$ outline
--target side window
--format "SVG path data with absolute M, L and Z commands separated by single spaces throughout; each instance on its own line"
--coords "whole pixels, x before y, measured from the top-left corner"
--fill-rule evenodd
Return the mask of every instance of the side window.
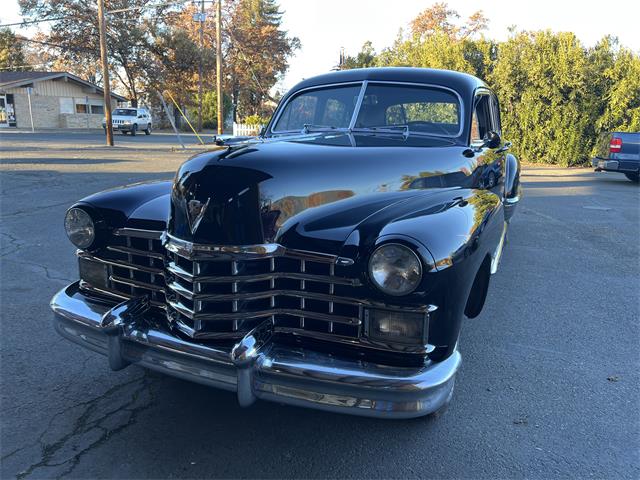
M 495 95 L 491 94 L 491 104 L 493 115 L 493 127 L 492 129 L 496 132 L 501 135 L 502 134 L 501 129 L 500 110 L 498 101 Z
M 471 131 L 471 143 L 478 143 L 484 140 L 491 130 L 495 130 L 491 105 L 491 96 L 487 94 L 481 94 L 476 96 L 474 109 L 472 118 Z

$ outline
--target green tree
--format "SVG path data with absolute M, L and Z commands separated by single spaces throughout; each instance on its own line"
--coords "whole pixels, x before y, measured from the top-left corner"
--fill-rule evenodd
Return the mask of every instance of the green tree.
M 487 28 L 488 21 L 481 11 L 476 12 L 467 19 L 462 21 L 457 11 L 450 9 L 446 3 L 437 3 L 419 14 L 410 24 L 410 35 L 404 35 L 402 30 L 393 45 L 380 53 L 377 58 L 377 64 L 384 66 L 414 66 L 462 71 L 484 78 L 489 74 L 495 52 L 495 44 L 483 38 L 474 40 L 477 35 Z
M 596 125 L 598 130 L 603 132 L 616 131 L 640 131 L 640 57 L 626 48 L 622 48 L 615 55 L 613 60 L 603 73 L 604 77 L 609 84 L 609 88 L 605 90 L 603 114 L 598 118 Z
M 217 95 L 215 89 L 209 90 L 203 93 L 203 128 L 217 129 Z M 224 95 L 223 100 L 223 111 L 228 112 L 231 110 L 232 106 L 231 96 Z M 190 118 L 197 118 L 197 108 L 190 108 Z M 198 104 L 198 98 L 196 93 L 194 104 Z
M 366 41 L 363 45 L 359 53 L 355 56 L 347 56 L 341 66 L 342 69 L 364 68 L 376 66 L 376 54 L 371 41 Z
M 583 162 L 587 159 L 594 139 L 588 135 L 589 127 L 595 120 L 592 107 L 594 94 L 590 89 L 588 54 L 573 33 L 563 32 L 555 34 L 549 31 L 523 32 L 514 35 L 507 41 L 499 45 L 497 59 L 490 80 L 500 99 L 504 111 L 503 126 L 506 136 L 517 139 L 515 151 L 523 161 L 554 163 L 564 165 L 571 165 Z
M 23 42 L 19 41 L 15 34 L 8 28 L 0 28 L 0 69 L 9 70 L 30 70 L 30 67 L 25 67 L 26 63 L 25 51 Z

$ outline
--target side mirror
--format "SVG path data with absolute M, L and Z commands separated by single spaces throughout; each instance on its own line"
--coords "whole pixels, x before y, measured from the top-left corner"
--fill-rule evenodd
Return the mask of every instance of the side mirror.
M 499 147 L 501 144 L 501 140 L 500 136 L 497 132 L 493 131 L 492 131 L 488 133 L 488 134 L 484 144 L 487 147 L 491 149 L 495 149 Z
M 262 126 L 259 131 L 258 135 L 259 137 L 263 137 L 266 133 L 266 126 Z

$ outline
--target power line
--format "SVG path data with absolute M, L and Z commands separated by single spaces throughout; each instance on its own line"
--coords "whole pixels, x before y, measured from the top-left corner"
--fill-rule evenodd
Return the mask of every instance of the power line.
M 20 65 L 8 67 L 4 67 L 0 68 L 0 70 L 14 70 L 20 68 L 30 68 L 40 66 L 45 66 L 49 65 L 55 61 L 53 60 L 43 63 L 36 64 Z
M 121 9 L 106 11 L 105 14 L 114 14 L 137 10 L 149 9 L 166 6 L 171 6 L 180 4 L 182 5 L 190 0 L 177 0 L 179 1 L 174 1 L 159 3 L 159 4 L 131 7 Z M 41 19 L 37 20 L 25 21 L 7 24 L 1 24 L 0 28 L 16 26 L 23 26 L 67 19 L 74 18 L 79 18 L 75 15 L 66 15 L 57 17 Z
M 16 40 L 24 42 L 40 44 L 43 45 L 58 48 L 62 50 L 76 51 L 81 52 L 94 52 L 94 50 L 86 47 L 85 48 L 79 47 L 74 47 L 62 45 L 44 41 L 40 41 L 21 36 L 16 36 Z

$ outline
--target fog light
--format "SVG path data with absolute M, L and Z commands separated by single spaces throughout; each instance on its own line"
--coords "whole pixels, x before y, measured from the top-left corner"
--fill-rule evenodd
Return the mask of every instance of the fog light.
M 428 330 L 427 313 L 409 313 L 376 309 L 367 309 L 365 312 L 365 320 L 368 326 L 367 336 L 371 339 L 384 342 L 410 344 L 426 344 Z
M 79 259 L 79 275 L 81 280 L 86 282 L 94 287 L 104 289 L 108 288 L 108 271 L 106 265 L 95 261 L 80 257 Z

